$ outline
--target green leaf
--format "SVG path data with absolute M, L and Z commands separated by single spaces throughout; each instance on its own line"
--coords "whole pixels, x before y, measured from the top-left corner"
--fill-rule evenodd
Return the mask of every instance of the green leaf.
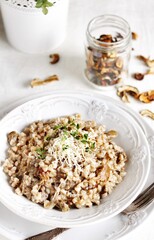
M 67 139 L 68 135 L 69 137 L 69 132 L 65 130 L 64 129 L 63 133 L 66 139 Z
M 52 128 L 55 130 L 59 129 L 63 126 L 59 125 L 56 125 Z
M 84 134 L 83 138 L 84 136 L 84 140 L 85 138 L 87 141 L 88 137 L 88 134 Z
M 79 140 L 80 138 L 79 134 L 78 136 L 75 137 L 75 139 Z
M 46 141 L 50 141 L 52 138 L 53 137 L 48 135 L 44 137 L 45 142 Z
M 69 145 L 64 145 L 62 148 L 63 151 L 69 148 Z
M 75 126 L 75 124 L 73 120 L 71 123 L 70 121 L 70 126 Z
M 47 1 L 46 3 L 46 7 L 52 7 L 54 4 L 50 2 Z
M 36 4 L 38 3 L 42 3 L 43 4 L 44 3 L 43 0 L 35 0 Z
M 62 126 L 61 127 L 62 130 L 66 130 L 68 128 L 65 126 L 66 125 Z
M 91 143 L 91 149 L 94 149 L 95 147 L 95 142 Z
M 73 137 L 76 137 L 78 133 L 79 132 L 74 132 L 70 133 Z
M 41 8 L 43 4 L 42 1 L 38 1 L 35 6 L 37 8 Z
M 78 130 L 80 127 L 80 125 L 78 123 L 76 127 L 77 127 Z
M 48 12 L 48 7 L 52 7 L 54 4 L 54 2 L 51 2 L 47 0 L 35 0 L 36 4 L 35 7 L 38 8 L 42 8 L 42 12 L 46 15 Z
M 55 130 L 61 129 L 62 130 L 66 130 L 68 128 L 64 125 L 56 125 L 52 128 Z
M 44 15 L 47 15 L 48 11 L 48 9 L 44 6 L 42 6 L 42 11 Z
M 46 155 L 46 150 L 42 148 L 37 148 L 36 151 L 38 155 L 38 158 L 41 159 L 45 159 Z

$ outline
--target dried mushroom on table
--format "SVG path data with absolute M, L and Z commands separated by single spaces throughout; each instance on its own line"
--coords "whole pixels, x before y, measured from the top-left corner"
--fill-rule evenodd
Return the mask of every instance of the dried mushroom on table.
M 149 58 L 147 58 L 142 55 L 138 55 L 137 58 L 145 63 L 145 64 L 148 68 L 148 70 L 144 73 L 136 73 L 133 75 L 136 80 L 143 80 L 145 75 L 154 74 L 154 60 L 153 60 Z
M 143 61 L 148 67 L 153 68 L 154 68 L 154 60 L 150 60 L 150 58 L 147 58 L 141 55 L 138 55 L 137 57 L 138 59 Z
M 137 40 L 138 38 L 138 34 L 136 32 L 132 32 L 132 38 L 133 40 Z
M 151 91 L 144 92 L 140 94 L 139 93 L 139 98 L 138 99 L 142 102 L 146 103 L 150 103 L 150 102 L 154 101 L 154 90 L 149 90 Z
M 123 85 L 125 86 L 121 86 L 117 88 L 117 95 L 121 98 L 123 102 L 129 102 L 128 94 L 132 96 L 137 99 L 139 95 L 139 90 L 135 87 L 128 85 Z
M 144 79 L 144 75 L 146 74 L 139 73 L 135 73 L 134 76 L 135 79 L 140 81 Z
M 129 100 L 128 95 L 129 95 L 140 101 L 144 103 L 149 103 L 153 101 L 154 101 L 154 90 L 148 90 L 150 91 L 140 93 L 138 89 L 135 87 L 128 85 L 123 85 L 125 86 L 121 86 L 117 88 L 117 95 L 121 98 L 123 102 L 129 102 Z
M 58 81 L 59 79 L 57 75 L 53 75 L 51 76 L 50 76 L 47 78 L 43 80 L 42 80 L 39 78 L 34 78 L 31 82 L 30 84 L 32 88 L 38 86 L 44 85 L 50 83 L 54 81 Z
M 50 54 L 49 56 L 51 60 L 50 62 L 51 64 L 55 64 L 59 62 L 60 58 L 60 55 L 56 53 L 54 54 Z
M 141 110 L 140 113 L 142 116 L 145 116 L 150 118 L 154 120 L 154 112 L 151 111 L 147 109 L 143 109 L 145 110 Z

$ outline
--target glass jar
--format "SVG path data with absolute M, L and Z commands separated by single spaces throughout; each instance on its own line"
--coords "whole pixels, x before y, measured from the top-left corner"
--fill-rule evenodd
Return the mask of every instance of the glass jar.
M 113 15 L 103 15 L 95 18 L 90 21 L 87 28 L 86 36 L 87 38 L 85 50 L 86 54 L 86 65 L 85 74 L 87 79 L 94 85 L 100 87 L 112 86 L 122 81 L 122 79 L 126 78 L 128 73 L 128 68 L 131 50 L 131 31 L 129 25 L 125 20 L 120 17 Z

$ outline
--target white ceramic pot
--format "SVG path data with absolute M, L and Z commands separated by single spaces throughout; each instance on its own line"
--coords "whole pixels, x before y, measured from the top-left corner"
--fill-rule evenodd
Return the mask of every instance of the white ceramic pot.
M 49 52 L 58 46 L 63 42 L 65 37 L 67 20 L 68 8 L 68 0 L 56 0 L 54 6 L 50 7 L 47 15 L 43 14 L 41 9 L 35 8 L 35 0 L 1 0 L 1 8 L 2 16 L 7 37 L 8 41 L 12 46 L 21 51 L 28 53 L 38 53 Z

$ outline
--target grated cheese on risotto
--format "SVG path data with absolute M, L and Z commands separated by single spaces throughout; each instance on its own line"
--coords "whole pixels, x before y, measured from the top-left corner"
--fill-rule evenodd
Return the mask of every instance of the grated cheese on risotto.
M 11 132 L 8 135 L 8 140 L 9 146 L 7 159 L 5 160 L 3 168 L 5 173 L 9 176 L 9 183 L 15 190 L 18 195 L 23 195 L 33 202 L 43 205 L 46 208 L 57 208 L 62 211 L 67 211 L 71 208 L 89 207 L 95 204 L 99 205 L 102 198 L 110 194 L 115 186 L 120 183 L 125 175 L 125 164 L 127 157 L 123 149 L 115 144 L 112 140 L 118 134 L 113 130 L 106 132 L 104 126 L 98 125 L 93 121 L 86 121 L 82 120 L 80 114 L 69 116 L 61 117 L 44 122 L 42 121 L 34 122 L 24 129 L 21 133 Z

